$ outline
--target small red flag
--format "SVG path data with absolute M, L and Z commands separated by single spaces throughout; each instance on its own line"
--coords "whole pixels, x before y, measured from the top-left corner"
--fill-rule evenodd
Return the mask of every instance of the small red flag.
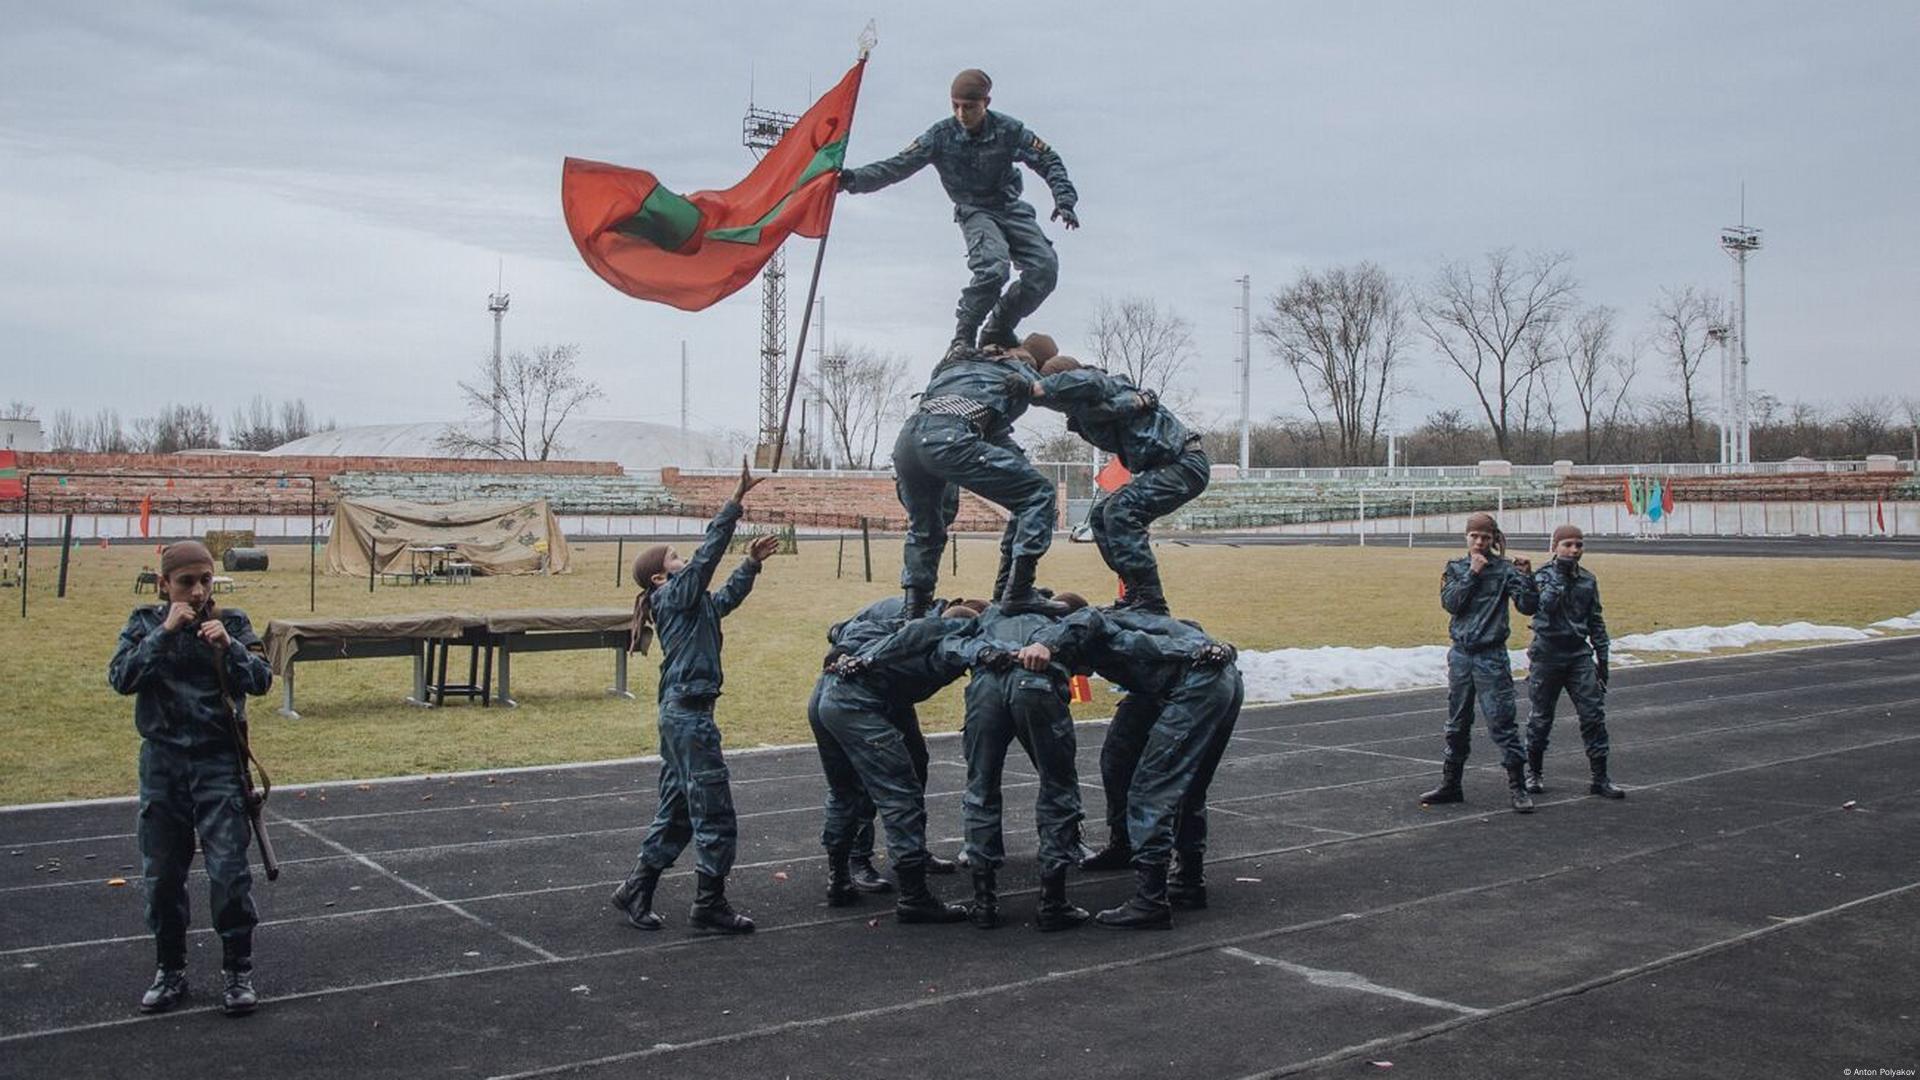
M 139 522 L 140 534 L 144 537 L 150 536 L 150 520 L 152 508 L 152 500 L 150 494 L 143 497 L 140 507 L 140 517 Z
M 1095 483 L 1104 491 L 1111 492 L 1116 491 L 1130 481 L 1132 474 L 1122 464 L 1118 458 L 1114 457 L 1096 474 Z
M 1883 500 L 1876 500 L 1876 517 L 1879 529 L 1883 532 L 1887 531 L 1884 514 L 1884 505 Z
M 1663 515 L 1671 515 L 1674 505 L 1671 480 L 1661 486 L 1661 493 L 1660 502 Z
M 1628 513 L 1635 514 L 1639 512 L 1636 503 L 1632 477 L 1623 479 L 1624 502 Z
M 1075 675 L 1070 678 L 1070 702 L 1076 704 L 1092 702 L 1092 693 L 1090 679 L 1084 675 Z

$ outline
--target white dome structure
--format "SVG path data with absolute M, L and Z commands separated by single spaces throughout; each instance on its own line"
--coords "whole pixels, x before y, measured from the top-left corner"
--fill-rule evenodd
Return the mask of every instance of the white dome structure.
M 663 466 L 699 467 L 728 465 L 736 456 L 726 440 L 709 433 L 688 432 L 684 437 L 677 427 L 642 421 L 593 419 L 570 419 L 560 431 L 561 452 L 554 455 L 557 460 L 615 461 L 631 474 L 656 472 Z M 343 456 L 440 458 L 448 456 L 435 446 L 435 441 L 450 425 L 444 421 L 354 426 L 319 432 L 266 451 L 267 456 Z M 483 422 L 463 422 L 457 426 L 484 438 L 490 426 Z

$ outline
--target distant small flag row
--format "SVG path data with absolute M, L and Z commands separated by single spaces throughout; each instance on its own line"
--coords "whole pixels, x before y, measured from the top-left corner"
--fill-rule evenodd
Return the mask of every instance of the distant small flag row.
M 1651 521 L 1658 521 L 1672 512 L 1675 502 L 1670 486 L 1660 478 L 1633 476 L 1624 480 L 1624 500 L 1629 513 L 1638 516 L 1645 516 Z

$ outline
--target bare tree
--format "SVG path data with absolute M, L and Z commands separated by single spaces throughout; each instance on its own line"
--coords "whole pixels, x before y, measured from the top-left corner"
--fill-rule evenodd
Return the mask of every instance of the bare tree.
M 1108 370 L 1126 375 L 1136 386 L 1152 390 L 1170 405 L 1182 406 L 1189 395 L 1177 390 L 1170 394 L 1169 387 L 1192 359 L 1191 324 L 1170 307 L 1163 308 L 1147 297 L 1126 297 L 1116 302 L 1103 297 L 1098 303 L 1088 332 L 1094 361 Z
M 83 449 L 80 425 L 70 410 L 63 408 L 55 412 L 46 431 L 45 437 L 48 447 L 53 450 L 64 451 L 73 451 Z
M 1574 319 L 1563 321 L 1556 335 L 1558 356 L 1565 369 L 1582 425 L 1584 462 L 1595 462 L 1595 414 L 1608 418 L 1607 403 L 1612 399 L 1612 413 L 1617 415 L 1625 382 L 1631 377 L 1629 363 L 1614 349 L 1617 330 L 1617 310 L 1604 305 L 1596 305 L 1582 310 Z
M 1698 459 L 1700 455 L 1697 435 L 1696 378 L 1709 349 L 1708 329 L 1725 321 L 1724 304 L 1717 296 L 1689 285 L 1679 290 L 1664 288 L 1653 306 L 1652 337 L 1655 349 L 1669 362 L 1679 379 L 1686 429 L 1687 444 L 1692 457 Z
M 1377 265 L 1365 262 L 1349 267 L 1335 267 L 1319 272 L 1304 269 L 1292 285 L 1269 298 L 1270 311 L 1260 318 L 1254 329 L 1280 363 L 1294 375 L 1316 424 L 1324 428 L 1330 417 L 1341 464 L 1359 464 L 1376 460 L 1384 409 L 1391 397 L 1406 338 L 1407 304 L 1402 287 Z
M 17 399 L 6 402 L 5 406 L 0 406 L 0 420 L 30 420 L 35 418 L 36 410 L 33 405 Z
M 150 453 L 171 453 L 195 449 L 218 449 L 221 445 L 219 424 L 207 406 L 197 404 L 189 405 L 167 404 L 154 417 L 137 419 L 134 423 L 135 442 L 140 450 Z
M 277 411 L 264 395 L 255 395 L 244 408 L 236 408 L 229 423 L 228 436 L 229 444 L 239 450 L 268 450 L 314 433 L 310 410 L 302 398 L 282 400 Z
M 1576 287 L 1564 253 L 1535 253 L 1517 259 L 1510 248 L 1488 252 L 1479 270 L 1465 262 L 1443 262 L 1417 312 L 1427 336 L 1446 361 L 1469 380 L 1490 426 L 1499 454 L 1509 456 L 1510 409 L 1543 360 L 1524 346 L 1530 336 L 1552 328 L 1575 297 Z
M 823 372 L 806 377 L 810 388 L 825 404 L 830 435 L 839 448 L 840 456 L 851 467 L 873 469 L 882 429 L 899 416 L 903 382 L 907 368 L 906 360 L 892 355 L 881 355 L 864 345 L 831 353 L 823 359 Z
M 481 378 L 475 383 L 459 383 L 468 411 L 477 418 L 474 430 L 451 424 L 434 440 L 437 448 L 451 456 L 492 457 L 507 460 L 547 460 L 567 449 L 557 438 L 565 423 L 579 406 L 603 395 L 599 386 L 581 376 L 577 368 L 578 345 L 541 346 L 532 353 L 514 352 L 504 360 L 498 382 L 493 379 L 490 358 L 480 361 Z M 490 429 L 497 420 L 500 437 L 477 431 L 482 425 Z
M 134 442 L 123 428 L 121 417 L 117 410 L 103 407 L 90 419 L 81 420 L 77 426 L 78 435 L 77 444 L 84 450 L 97 453 L 123 453 L 132 452 L 136 449 Z

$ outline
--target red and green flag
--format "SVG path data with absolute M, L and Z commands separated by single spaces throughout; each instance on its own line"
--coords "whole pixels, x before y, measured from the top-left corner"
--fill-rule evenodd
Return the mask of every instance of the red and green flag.
M 17 462 L 17 452 L 12 450 L 0 450 L 0 498 L 24 498 L 24 488 Z
M 865 61 L 861 60 L 804 114 L 741 182 L 723 191 L 698 191 L 684 196 L 668 189 L 649 171 L 573 158 L 564 161 L 562 184 L 563 209 L 568 228 L 583 259 L 597 275 L 625 294 L 691 311 L 705 309 L 749 283 L 789 235 L 823 238 L 829 227 Z

